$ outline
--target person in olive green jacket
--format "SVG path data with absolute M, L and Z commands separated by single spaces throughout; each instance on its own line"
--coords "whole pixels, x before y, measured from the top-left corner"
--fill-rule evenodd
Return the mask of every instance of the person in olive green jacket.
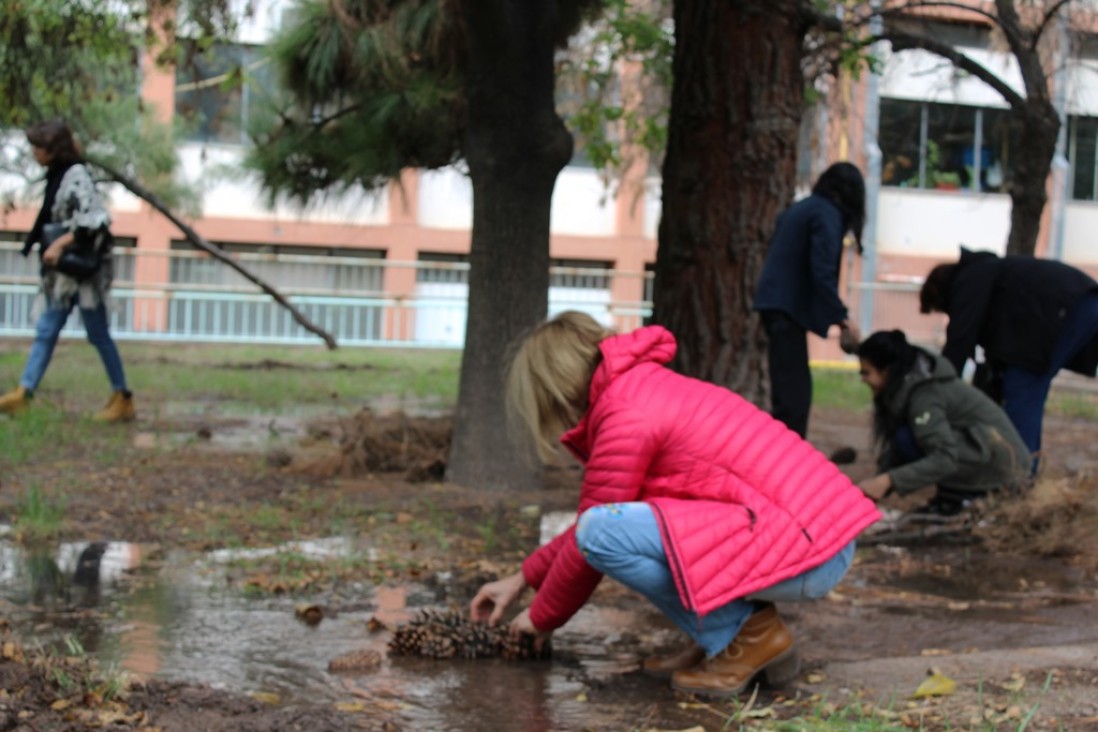
M 879 445 L 878 474 L 859 485 L 871 497 L 878 500 L 893 491 L 903 495 L 929 485 L 937 485 L 938 493 L 922 512 L 949 515 L 958 514 L 969 501 L 1001 488 L 1021 484 L 1026 480 L 1031 460 L 1030 452 L 1004 411 L 982 392 L 961 380 L 949 360 L 909 344 L 902 330 L 876 332 L 859 345 L 856 352 L 860 360 L 860 376 L 874 394 L 874 431 Z

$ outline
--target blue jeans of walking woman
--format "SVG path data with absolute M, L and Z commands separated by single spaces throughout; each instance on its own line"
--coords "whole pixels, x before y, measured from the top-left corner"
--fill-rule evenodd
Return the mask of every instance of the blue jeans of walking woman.
M 707 657 L 716 656 L 732 642 L 745 622 L 757 608 L 755 601 L 798 601 L 823 597 L 841 580 L 852 562 L 854 550 L 854 541 L 824 564 L 744 598 L 735 600 L 701 617 L 683 605 L 667 560 L 658 524 L 651 507 L 645 502 L 598 505 L 585 512 L 578 520 L 576 535 L 577 544 L 586 561 L 594 568 L 646 597 L 704 650 Z
M 19 384 L 32 394 L 42 379 L 49 364 L 60 334 L 71 312 L 78 302 L 75 295 L 65 302 L 54 304 L 43 312 L 37 321 L 35 339 Z M 79 308 L 88 341 L 97 349 L 104 366 L 113 391 L 127 391 L 124 369 L 118 350 L 109 332 L 107 311 L 103 303 L 94 308 Z

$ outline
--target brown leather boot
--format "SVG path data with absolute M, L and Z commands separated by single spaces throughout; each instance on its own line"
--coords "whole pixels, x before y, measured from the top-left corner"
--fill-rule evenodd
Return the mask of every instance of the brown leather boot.
M 131 392 L 116 391 L 111 396 L 106 406 L 94 415 L 94 420 L 109 422 L 132 421 L 135 417 L 135 410 Z
M 797 675 L 798 663 L 792 635 L 772 604 L 768 604 L 749 618 L 733 641 L 719 654 L 690 669 L 675 671 L 672 676 L 672 687 L 680 691 L 708 696 L 723 697 L 738 695 L 746 689 L 755 676 L 764 672 L 770 685 L 778 685 L 790 681 Z
M 647 658 L 642 662 L 642 671 L 647 675 L 659 678 L 670 677 L 673 672 L 691 668 L 702 662 L 705 658 L 704 650 L 692 642 L 690 645 L 676 652 Z
M 30 396 L 24 387 L 20 386 L 0 396 L 0 413 L 14 414 L 24 410 L 30 406 Z

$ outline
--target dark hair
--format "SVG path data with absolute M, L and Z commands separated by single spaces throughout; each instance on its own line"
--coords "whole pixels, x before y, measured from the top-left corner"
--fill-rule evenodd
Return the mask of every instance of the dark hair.
M 81 158 L 79 147 L 69 126 L 59 118 L 40 122 L 27 128 L 25 132 L 28 141 L 32 145 L 46 150 L 51 157 L 50 164 L 69 164 L 79 162 Z
M 935 311 L 942 312 L 948 312 L 949 299 L 953 278 L 957 268 L 957 264 L 941 264 L 934 267 L 927 276 L 920 291 L 920 313 L 927 314 Z
M 847 224 L 856 241 L 858 254 L 863 254 L 862 234 L 866 216 L 866 195 L 864 179 L 859 169 L 850 162 L 839 162 L 832 165 L 823 172 L 813 187 L 812 193 L 827 198 L 837 205 L 847 217 Z
M 895 431 L 898 420 L 892 416 L 888 406 L 902 385 L 907 374 L 911 371 L 921 351 L 907 341 L 906 336 L 902 330 L 877 331 L 859 344 L 855 354 L 881 372 L 886 372 L 884 387 L 874 397 L 874 434 L 883 447 L 890 443 L 890 437 Z

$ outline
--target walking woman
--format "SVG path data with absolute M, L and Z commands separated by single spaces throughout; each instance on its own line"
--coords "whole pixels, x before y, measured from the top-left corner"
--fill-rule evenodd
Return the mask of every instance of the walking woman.
M 71 129 L 61 120 L 50 120 L 32 126 L 25 132 L 36 161 L 46 169 L 46 189 L 42 206 L 21 253 L 26 257 L 38 243 L 41 266 L 41 284 L 34 306 L 38 315 L 35 338 L 18 388 L 0 396 L 0 413 L 14 413 L 27 408 L 48 367 L 59 336 L 73 308 L 78 306 L 88 340 L 97 350 L 105 368 L 112 392 L 106 407 L 94 416 L 101 421 L 131 421 L 135 415 L 132 395 L 127 386 L 121 358 L 109 331 L 106 300 L 112 280 L 110 217 L 83 162 Z M 98 255 L 100 264 L 94 272 L 80 279 L 60 272 L 56 267 L 66 248 L 80 246 Z M 62 224 L 67 231 L 47 245 L 44 238 L 50 224 Z
M 832 164 L 818 179 L 810 196 L 791 205 L 778 216 L 752 307 L 760 313 L 769 341 L 768 360 L 771 388 L 772 415 L 802 437 L 806 437 L 812 398 L 812 386 L 807 339 L 808 331 L 826 339 L 831 325 L 840 327 L 840 345 L 849 354 L 860 339 L 859 333 L 839 295 L 838 286 L 844 238 L 847 232 L 853 233 L 859 255 L 862 250 L 861 237 L 865 219 L 865 186 L 861 171 L 850 162 Z
M 1030 452 L 1005 412 L 984 393 L 961 380 L 949 360 L 909 344 L 902 330 L 876 332 L 857 347 L 862 379 L 874 394 L 874 431 L 879 444 L 878 474 L 860 484 L 869 497 L 878 499 L 893 490 L 902 495 L 930 485 L 938 486 L 936 496 L 919 512 L 946 516 L 958 514 L 968 502 L 995 490 L 1024 483 L 1030 466 Z
M 763 411 L 727 389 L 678 374 L 665 366 L 677 350 L 673 335 L 658 325 L 619 335 L 610 334 L 588 315 L 567 311 L 538 327 L 522 344 L 508 371 L 507 398 L 523 432 L 533 437 L 544 460 L 552 457 L 557 437 L 585 467 L 576 524 L 525 559 L 520 572 L 482 587 L 471 603 L 471 617 L 495 624 L 527 586 L 538 591 L 531 605 L 510 622 L 511 631 L 544 638 L 582 607 L 605 574 L 644 595 L 691 639 L 690 645 L 672 656 L 647 660 L 646 671 L 670 676 L 674 689 L 713 696 L 740 694 L 759 673 L 775 684 L 789 679 L 797 667 L 793 637 L 772 602 L 821 598 L 839 582 L 852 562 L 855 536 L 880 516 L 874 505 L 827 458 Z

